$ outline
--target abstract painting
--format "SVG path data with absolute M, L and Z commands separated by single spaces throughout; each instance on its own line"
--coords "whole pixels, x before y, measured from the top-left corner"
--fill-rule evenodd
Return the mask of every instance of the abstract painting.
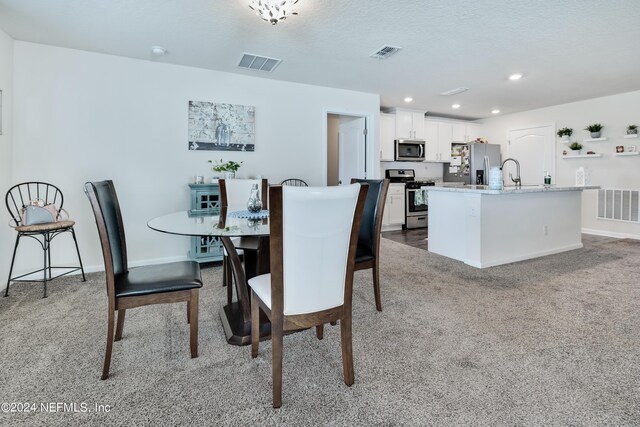
M 255 147 L 254 139 L 255 133 L 255 107 L 251 106 L 194 101 L 189 101 L 188 126 L 188 150 L 250 151 L 254 151 Z

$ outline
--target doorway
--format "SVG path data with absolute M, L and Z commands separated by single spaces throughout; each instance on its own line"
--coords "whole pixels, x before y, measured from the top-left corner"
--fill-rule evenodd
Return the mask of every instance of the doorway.
M 543 184 L 545 172 L 549 172 L 552 177 L 552 183 L 555 183 L 555 124 L 547 124 L 511 129 L 507 131 L 508 151 L 508 156 L 519 161 L 521 166 L 521 183 L 526 184 Z M 509 185 L 511 181 L 508 177 L 510 172 L 515 178 L 516 174 L 516 169 L 511 161 L 505 166 L 507 169 L 503 171 L 505 184 Z
M 351 178 L 365 179 L 367 175 L 367 136 L 366 117 L 340 114 L 327 113 L 327 185 L 332 186 L 350 183 Z

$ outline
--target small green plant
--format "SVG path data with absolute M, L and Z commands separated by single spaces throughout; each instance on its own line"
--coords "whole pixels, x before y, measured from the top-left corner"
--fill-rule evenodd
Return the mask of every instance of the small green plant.
M 602 124 L 596 123 L 594 124 L 592 124 L 586 127 L 585 130 L 587 130 L 590 132 L 599 132 L 602 130 L 603 126 Z
M 629 125 L 627 129 L 627 130 L 632 131 L 637 129 L 637 125 Z
M 574 129 L 565 127 L 558 130 L 557 133 L 558 137 L 562 137 L 566 135 L 567 136 L 571 136 L 573 132 L 573 130 Z
M 213 163 L 212 170 L 216 172 L 237 172 L 241 166 L 243 162 L 238 163 L 233 161 L 224 162 L 222 158 L 218 161 L 208 160 L 208 163 Z
M 581 150 L 583 148 L 582 144 L 581 144 L 577 142 L 572 142 L 569 146 L 570 149 L 573 150 Z

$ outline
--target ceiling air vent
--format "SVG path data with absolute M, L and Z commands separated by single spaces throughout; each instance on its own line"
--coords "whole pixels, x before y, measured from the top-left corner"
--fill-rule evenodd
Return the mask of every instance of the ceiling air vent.
M 386 59 L 401 50 L 403 48 L 393 46 L 385 45 L 370 55 L 370 57 L 378 59 Z
M 253 54 L 244 53 L 238 65 L 241 68 L 249 69 L 258 71 L 271 72 L 283 61 L 278 59 L 255 55 Z
M 464 87 L 459 87 L 440 93 L 440 95 L 445 96 L 450 96 L 458 94 L 464 92 L 468 90 L 468 88 Z

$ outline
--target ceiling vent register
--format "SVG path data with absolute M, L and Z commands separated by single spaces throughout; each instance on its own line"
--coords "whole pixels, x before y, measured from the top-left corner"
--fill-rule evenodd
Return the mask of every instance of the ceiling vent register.
M 385 45 L 370 55 L 370 57 L 378 59 L 386 59 L 393 55 L 402 49 L 403 48 L 387 45 Z
M 468 90 L 468 88 L 464 87 L 459 87 L 457 88 L 456 88 L 440 93 L 440 95 L 445 96 L 450 96 L 458 94 L 464 92 Z
M 253 70 L 267 72 L 272 72 L 283 60 L 268 57 L 260 56 L 252 54 L 244 53 L 237 67 Z

